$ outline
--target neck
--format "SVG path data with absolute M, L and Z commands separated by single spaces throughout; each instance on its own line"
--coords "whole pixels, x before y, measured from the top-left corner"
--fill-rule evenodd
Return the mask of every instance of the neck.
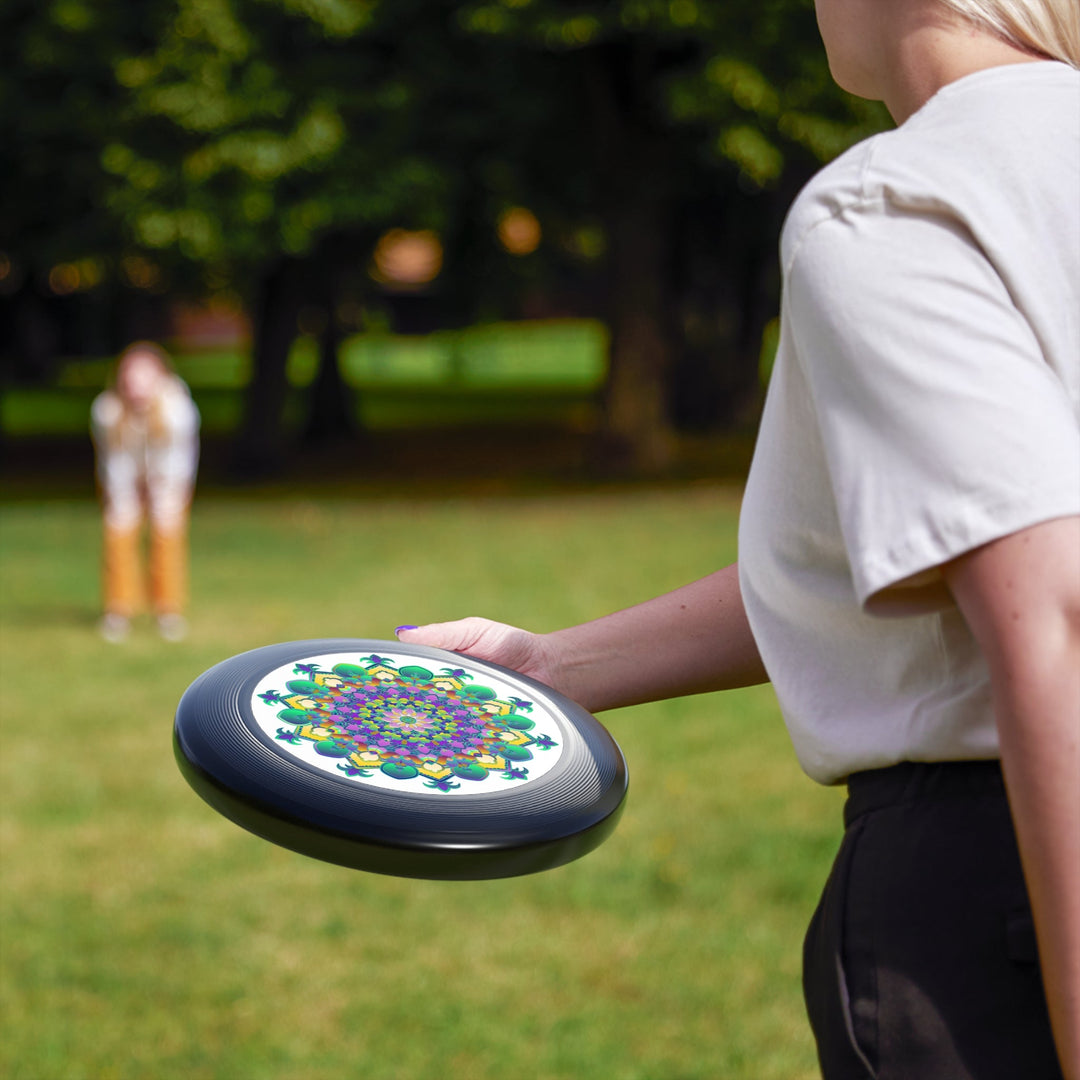
M 896 122 L 900 125 L 946 85 L 978 71 L 1000 66 L 1041 61 L 1047 58 L 1012 45 L 998 36 L 942 11 L 936 4 L 931 6 L 896 4 L 897 9 L 908 11 L 912 16 L 892 39 L 894 45 L 881 68 L 880 90 L 882 99 Z

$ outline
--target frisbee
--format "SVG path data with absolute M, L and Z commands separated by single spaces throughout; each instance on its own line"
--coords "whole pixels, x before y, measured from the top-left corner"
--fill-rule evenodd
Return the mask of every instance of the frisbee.
M 180 770 L 195 792 L 223 815 L 256 835 L 299 853 L 355 869 L 407 877 L 450 880 L 508 877 L 558 867 L 591 851 L 613 832 L 627 792 L 627 768 L 619 747 L 603 726 L 579 705 L 537 681 L 487 661 L 424 646 L 368 639 L 319 639 L 275 644 L 240 654 L 209 668 L 183 694 L 175 718 L 174 749 Z

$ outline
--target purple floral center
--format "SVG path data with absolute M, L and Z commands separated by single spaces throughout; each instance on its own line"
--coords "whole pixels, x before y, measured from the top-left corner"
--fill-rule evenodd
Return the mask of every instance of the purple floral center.
M 294 745 L 310 738 L 318 755 L 337 761 L 336 768 L 353 777 L 366 777 L 375 769 L 399 782 L 418 778 L 426 787 L 447 791 L 467 786 L 495 772 L 506 780 L 526 780 L 530 770 L 524 766 L 536 750 L 545 751 L 556 745 L 548 736 L 533 732 L 533 722 L 518 710 L 531 710 L 531 703 L 519 698 L 499 700 L 491 687 L 466 685 L 470 678 L 460 670 L 435 678 L 422 669 L 396 671 L 385 658 L 367 657 L 369 671 L 343 662 L 331 674 L 311 665 L 298 665 L 294 672 L 304 678 L 287 684 L 287 691 L 270 690 L 258 696 L 268 704 L 284 706 L 278 716 L 290 727 L 278 728 L 277 738 Z

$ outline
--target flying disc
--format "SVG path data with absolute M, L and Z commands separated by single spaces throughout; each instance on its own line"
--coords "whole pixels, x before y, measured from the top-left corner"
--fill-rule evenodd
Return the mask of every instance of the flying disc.
M 490 662 L 425 646 L 366 639 L 326 639 L 275 644 L 234 656 L 205 671 L 184 693 L 175 716 L 174 747 L 179 768 L 196 793 L 230 820 L 263 838 L 305 855 L 365 871 L 429 879 L 481 879 L 514 876 L 564 865 L 597 847 L 614 830 L 627 790 L 626 762 L 615 740 L 587 710 L 542 683 Z

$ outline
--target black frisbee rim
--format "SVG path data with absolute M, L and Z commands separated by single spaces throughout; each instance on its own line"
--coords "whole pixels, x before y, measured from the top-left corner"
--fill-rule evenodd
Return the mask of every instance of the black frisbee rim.
M 442 880 L 468 880 L 515 876 L 561 866 L 593 850 L 613 832 L 623 808 L 628 785 L 625 758 L 608 730 L 578 704 L 527 676 L 481 659 L 424 646 L 370 639 L 335 638 L 301 640 L 266 646 L 233 656 L 204 672 L 186 691 L 177 709 L 173 743 L 179 769 L 196 793 L 228 819 L 262 838 L 310 857 L 369 872 Z M 250 705 L 252 692 L 262 677 L 283 665 L 327 654 L 361 654 L 382 651 L 447 663 L 463 663 L 521 687 L 549 709 L 566 741 L 559 760 L 549 771 L 518 789 L 460 794 L 449 797 L 377 789 L 320 771 L 281 752 L 254 721 Z

